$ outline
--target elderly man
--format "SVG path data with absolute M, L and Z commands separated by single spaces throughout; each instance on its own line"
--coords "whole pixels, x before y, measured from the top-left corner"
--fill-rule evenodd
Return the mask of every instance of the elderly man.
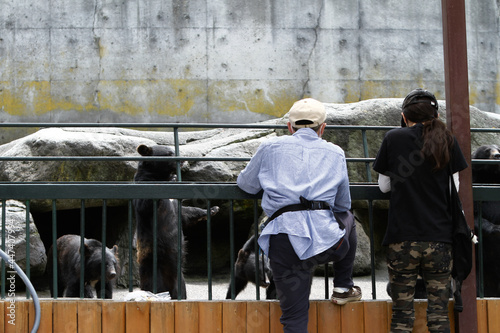
M 296 101 L 289 112 L 288 130 L 293 135 L 276 137 L 262 144 L 246 167 L 238 177 L 237 184 L 244 191 L 255 194 L 263 189 L 262 208 L 269 218 L 258 240 L 260 246 L 269 258 L 282 313 L 280 320 L 284 328 L 284 332 L 307 332 L 310 287 L 313 270 L 317 265 L 333 261 L 335 273 L 332 301 L 340 305 L 361 299 L 361 290 L 353 284 L 352 273 L 357 241 L 354 219 L 349 211 L 351 203 L 347 170 L 344 152 L 341 148 L 322 139 L 326 124 L 326 111 L 322 102 L 309 98 Z

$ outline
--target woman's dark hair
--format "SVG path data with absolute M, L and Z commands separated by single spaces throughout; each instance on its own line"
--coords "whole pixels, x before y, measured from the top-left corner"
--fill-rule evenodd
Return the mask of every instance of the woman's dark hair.
M 440 170 L 446 167 L 451 158 L 451 153 L 454 142 L 453 136 L 444 123 L 438 119 L 438 108 L 437 101 L 432 94 L 424 90 L 419 89 L 410 93 L 405 100 L 403 104 L 403 113 L 407 119 L 413 122 L 423 124 L 422 143 L 422 147 L 421 152 L 423 156 L 432 166 L 435 171 Z M 412 98 L 407 98 L 411 95 Z

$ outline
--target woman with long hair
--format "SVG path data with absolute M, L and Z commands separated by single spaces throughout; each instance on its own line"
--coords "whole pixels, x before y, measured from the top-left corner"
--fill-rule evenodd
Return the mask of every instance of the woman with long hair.
M 388 223 L 383 242 L 387 247 L 387 262 L 391 295 L 393 302 L 391 328 L 391 332 L 411 332 L 415 318 L 414 309 L 414 297 L 417 278 L 421 274 L 425 284 L 428 298 L 427 324 L 430 332 L 450 332 L 448 313 L 452 264 L 452 222 L 449 208 L 450 186 L 450 175 L 452 175 L 458 189 L 458 172 L 466 168 L 467 163 L 455 138 L 438 116 L 438 102 L 433 94 L 423 89 L 417 89 L 410 92 L 403 101 L 401 127 L 387 131 L 372 168 L 379 173 L 379 187 L 384 192 L 391 192 Z

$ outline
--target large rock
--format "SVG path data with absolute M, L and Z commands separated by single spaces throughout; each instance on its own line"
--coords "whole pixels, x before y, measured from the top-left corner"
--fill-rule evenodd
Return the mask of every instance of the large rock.
M 140 157 L 135 149 L 140 144 L 174 144 L 173 132 L 143 131 L 121 128 L 65 128 L 44 128 L 33 134 L 0 146 L 0 156 L 125 156 Z M 58 161 L 13 161 L 0 163 L 0 181 L 132 181 L 137 162 L 131 161 Z M 273 136 L 287 134 L 286 129 L 227 129 L 220 128 L 201 131 L 179 131 L 180 156 L 195 157 L 251 157 L 262 142 Z M 348 104 L 326 104 L 328 125 L 396 126 L 400 124 L 402 99 L 375 99 Z M 190 162 L 184 164 L 181 180 L 233 182 L 247 162 L 225 162 Z M 341 129 L 326 131 L 324 138 L 341 146 L 349 157 L 365 157 L 361 132 Z M 214 269 L 228 266 L 227 249 L 228 244 L 227 229 L 227 206 L 221 206 L 221 213 L 214 217 L 212 233 L 221 237 L 213 246 L 214 253 L 222 253 L 221 257 L 214 257 Z M 196 226 L 193 231 L 187 231 L 186 235 L 195 239 L 190 244 L 190 253 L 196 253 L 188 258 L 188 262 L 205 267 L 205 228 Z M 470 107 L 471 127 L 500 127 L 498 116 Z M 365 182 L 369 180 L 365 163 L 348 163 L 350 182 Z M 369 157 L 375 157 L 385 130 L 373 131 L 366 131 Z M 242 229 L 251 227 L 252 206 L 236 205 L 238 224 Z M 472 149 L 480 145 L 497 142 L 497 134 L 487 133 L 474 133 L 472 137 Z M 40 215 L 49 214 L 52 208 L 51 201 L 35 200 L 31 202 L 31 211 Z M 378 246 L 386 221 L 384 214 L 377 214 L 374 218 L 376 243 Z M 368 230 L 366 202 L 354 202 L 353 207 L 361 218 L 364 230 Z M 81 206 L 80 200 L 63 200 L 57 202 L 57 210 L 78 210 Z M 123 224 L 115 227 L 111 221 L 111 229 L 118 233 L 127 232 L 126 219 L 121 214 L 115 221 Z M 125 201 L 109 200 L 106 205 L 120 209 L 128 205 Z M 286 114 L 285 117 L 264 122 L 259 124 L 287 124 Z M 241 246 L 248 236 L 248 231 L 240 234 L 236 240 L 236 246 Z M 102 207 L 102 201 L 86 201 L 86 207 Z M 440 101 L 440 117 L 445 121 L 446 113 L 444 101 Z M 119 234 L 108 237 L 108 241 L 128 241 Z M 65 218 L 61 224 L 78 224 L 78 218 Z M 386 201 L 375 205 L 379 208 L 386 209 Z M 359 246 L 359 252 L 369 251 L 369 247 Z M 370 170 L 371 179 L 375 180 L 376 174 Z M 99 229 L 99 222 L 89 229 Z M 201 250 L 192 248 L 199 245 Z M 362 228 L 358 228 L 358 232 L 363 232 Z M 368 253 L 359 253 L 366 257 Z
M 120 128 L 65 128 L 45 128 L 33 134 L 0 146 L 0 156 L 129 156 L 140 157 L 134 149 L 140 144 L 174 144 L 174 135 L 170 132 L 142 131 Z M 127 161 L 92 162 L 88 161 L 59 161 L 4 162 L 0 166 L 0 181 L 128 181 L 132 179 L 137 162 Z M 221 129 L 201 131 L 179 132 L 180 152 L 182 156 L 193 157 L 252 157 L 261 142 L 272 136 L 287 134 L 287 130 L 259 129 Z M 398 126 L 400 124 L 402 99 L 375 99 L 348 104 L 326 104 L 327 116 L 327 124 L 334 125 Z M 234 181 L 241 170 L 245 166 L 246 162 L 190 162 L 184 166 L 183 180 L 202 181 Z M 362 142 L 361 131 L 343 130 L 327 130 L 323 138 L 341 146 L 349 157 L 365 157 Z M 500 127 L 500 119 L 498 115 L 481 111 L 471 106 L 471 127 Z M 369 157 L 375 157 L 385 130 L 373 131 L 366 131 Z M 349 164 L 350 182 L 367 181 L 365 164 Z M 497 133 L 472 133 L 472 149 L 480 145 L 496 142 Z M 287 114 L 282 118 L 268 121 L 258 124 L 287 124 Z M 445 101 L 439 101 L 440 105 L 439 115 L 445 122 L 446 116 Z M 35 203 L 32 208 L 36 210 L 43 209 L 49 210 L 51 206 L 41 206 Z M 60 207 L 61 209 L 79 207 L 80 203 L 75 202 L 73 207 Z
M 18 201 L 12 200 L 7 200 L 5 204 L 5 210 L 6 214 L 5 221 L 5 252 L 9 257 L 13 258 L 22 270 L 26 272 L 27 265 L 26 228 L 26 205 Z M 29 239 L 30 277 L 36 278 L 44 275 L 47 259 L 46 250 L 38 232 L 37 228 L 30 213 L 29 218 Z M 3 213 L 2 205 L 0 202 L 0 220 Z M 14 270 L 7 262 L 6 265 L 8 271 Z M 0 235 L 2 232 L 2 226 L 0 223 Z M 0 248 L 2 244 L 2 239 L 0 236 Z

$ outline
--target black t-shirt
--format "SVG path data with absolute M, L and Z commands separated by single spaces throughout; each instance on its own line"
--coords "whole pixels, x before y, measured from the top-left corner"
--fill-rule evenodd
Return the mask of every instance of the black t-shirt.
M 391 178 L 391 192 L 388 224 L 383 243 L 384 245 L 406 241 L 434 241 L 451 243 L 452 237 L 452 226 L 450 213 L 448 208 L 449 194 L 449 181 L 448 166 L 438 171 L 434 171 L 429 163 L 421 156 L 423 124 L 417 124 L 411 127 L 399 128 L 387 132 L 377 155 L 372 169 Z M 455 138 L 450 164 L 452 173 L 460 171 L 467 167 L 467 163 Z

